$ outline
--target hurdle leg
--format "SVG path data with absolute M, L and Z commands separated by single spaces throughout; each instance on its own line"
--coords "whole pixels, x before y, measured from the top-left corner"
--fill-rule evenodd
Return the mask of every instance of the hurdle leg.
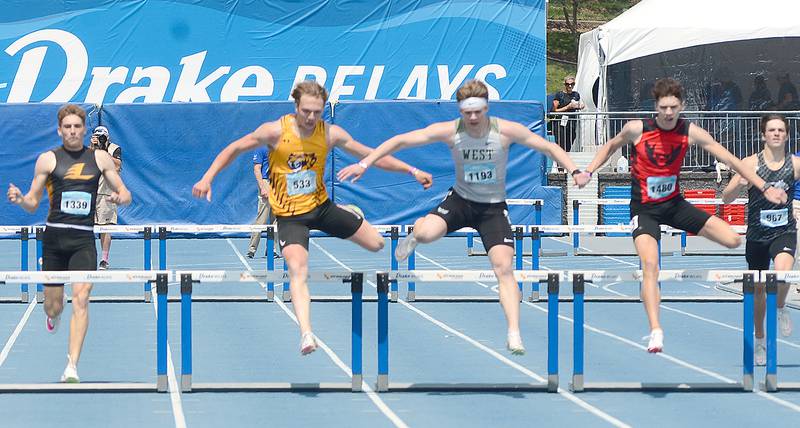
M 515 270 L 523 270 L 523 240 L 524 236 L 523 234 L 522 227 L 516 227 L 514 232 L 515 254 Z M 520 299 L 522 299 L 524 295 L 523 285 L 522 281 L 517 283 L 520 294 Z
M 754 315 L 753 311 L 754 307 L 754 278 L 753 274 L 745 274 L 743 280 L 743 330 L 743 378 L 742 383 L 744 391 L 752 391 L 753 388 L 754 376 Z
M 559 274 L 548 274 L 548 281 L 548 353 L 547 357 L 548 375 L 548 383 L 547 388 L 548 392 L 557 392 L 559 384 L 558 365 L 558 321 L 559 299 Z
M 377 278 L 378 310 L 378 342 L 377 346 L 378 356 L 378 374 L 376 388 L 376 392 L 386 392 L 389 388 L 389 376 L 388 339 L 388 320 L 389 298 L 388 294 L 389 290 L 389 282 L 387 273 L 378 273 Z
M 573 200 L 573 225 L 579 225 L 580 223 L 579 215 L 580 203 L 578 200 Z M 573 244 L 573 255 L 577 255 L 579 251 L 579 238 L 580 234 L 577 232 L 572 232 Z
M 29 229 L 23 226 L 20 230 L 20 271 L 29 271 L 29 264 L 28 260 L 29 254 Z M 22 303 L 29 303 L 29 289 L 27 283 L 22 283 L 20 286 L 20 298 Z
M 159 270 L 167 270 L 167 231 L 166 227 L 159 227 Z
M 582 392 L 584 389 L 584 303 L 585 283 L 583 274 L 573 274 L 573 352 L 573 363 L 572 386 L 571 388 L 573 392 Z
M 395 255 L 395 252 L 399 243 L 399 228 L 393 226 L 390 231 L 390 270 L 395 271 L 399 269 L 399 263 Z M 392 280 L 391 283 L 392 289 L 396 291 L 399 286 L 397 280 Z M 408 299 L 413 301 L 413 296 Z
M 765 384 L 766 391 L 771 392 L 778 391 L 777 370 L 777 278 L 775 274 L 767 274 L 766 279 L 766 295 L 767 299 L 766 306 L 766 332 L 767 358 Z
M 152 228 L 148 226 L 143 229 L 143 270 L 151 270 L 152 256 Z M 150 281 L 146 281 L 144 284 L 144 288 L 143 292 L 144 296 L 144 300 L 146 303 L 150 303 L 152 290 Z
M 157 365 L 157 392 L 166 392 L 168 389 L 167 366 L 167 349 L 168 345 L 167 312 L 168 274 L 158 274 L 156 281 L 157 301 L 157 348 L 156 353 Z
M 363 365 L 362 361 L 363 347 L 363 273 L 351 273 L 350 281 L 352 298 L 351 303 L 351 350 L 352 382 L 352 392 L 358 392 L 362 391 L 363 374 Z
M 531 251 L 532 270 L 540 270 L 541 244 L 541 238 L 539 228 L 533 226 L 531 235 L 532 241 L 532 253 Z M 540 296 L 539 282 L 534 280 L 531 284 L 531 293 L 529 297 L 529 302 L 535 302 L 539 300 Z
M 181 392 L 191 392 L 192 388 L 192 303 L 193 281 L 191 274 L 182 274 L 180 279 L 181 285 L 181 384 L 180 386 Z
M 474 235 L 472 232 L 468 232 L 466 237 L 467 239 L 467 255 L 471 257 L 474 253 Z
M 36 270 L 41 272 L 42 268 L 42 260 L 43 254 L 42 241 L 43 237 L 44 229 L 43 227 L 35 227 L 36 251 Z M 36 300 L 38 304 L 44 302 L 43 284 L 37 282 L 36 289 Z
M 275 246 L 274 236 L 275 232 L 273 226 L 269 225 L 267 228 L 266 235 L 267 233 L 267 245 L 266 268 L 268 272 L 274 271 L 274 244 Z M 266 283 L 266 287 L 267 301 L 271 302 L 274 301 L 274 283 L 270 281 Z
M 282 300 L 285 302 L 291 302 L 290 282 L 286 282 L 282 283 Z M 288 272 L 286 260 L 284 257 L 283 264 L 283 270 L 284 272 Z

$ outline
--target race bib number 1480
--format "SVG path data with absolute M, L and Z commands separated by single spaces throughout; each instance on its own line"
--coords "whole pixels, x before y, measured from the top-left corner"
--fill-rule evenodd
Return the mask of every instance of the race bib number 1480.
M 668 176 L 664 177 L 647 177 L 647 191 L 650 199 L 660 199 L 669 196 L 676 190 L 677 176 Z

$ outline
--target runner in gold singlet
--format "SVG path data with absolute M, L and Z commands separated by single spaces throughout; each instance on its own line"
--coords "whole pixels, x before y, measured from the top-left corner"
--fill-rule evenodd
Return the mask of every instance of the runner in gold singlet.
M 326 161 L 330 150 L 336 146 L 360 159 L 368 155 L 371 149 L 354 140 L 343 128 L 324 122 L 322 116 L 328 95 L 326 90 L 314 81 L 305 81 L 296 85 L 292 92 L 296 108 L 294 114 L 286 115 L 275 121 L 264 123 L 253 132 L 235 141 L 222 150 L 201 179 L 193 187 L 193 196 L 211 199 L 211 184 L 215 176 L 240 154 L 262 145 L 267 146 L 269 152 L 270 180 L 272 184 L 268 200 L 277 219 L 279 243 L 289 271 L 292 304 L 300 326 L 301 338 L 301 354 L 305 355 L 314 351 L 317 345 L 312 332 L 310 317 L 310 299 L 307 283 L 309 229 L 317 229 L 337 237 L 350 240 L 370 251 L 377 252 L 384 247 L 384 238 L 357 212 L 337 206 L 329 200 L 323 179 Z M 388 157 L 375 164 L 386 170 L 411 174 L 426 190 L 433 183 L 431 175 L 394 158 Z

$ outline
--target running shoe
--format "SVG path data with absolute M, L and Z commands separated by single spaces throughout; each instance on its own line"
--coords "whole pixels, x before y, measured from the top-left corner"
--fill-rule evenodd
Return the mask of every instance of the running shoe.
M 108 269 L 110 265 L 108 261 L 104 260 L 101 260 L 98 267 L 98 270 L 106 270 Z
M 255 252 L 253 251 L 248 251 L 246 255 L 247 258 L 249 259 L 253 259 L 255 255 Z
M 317 348 L 317 344 L 315 340 L 314 334 L 311 332 L 307 332 L 302 334 L 300 348 L 301 355 L 307 355 L 313 353 Z
M 766 349 L 765 338 L 756 338 L 755 347 L 755 365 L 760 366 L 765 366 L 767 358 Z
M 66 293 L 66 290 L 64 290 L 63 297 L 63 301 L 62 312 L 58 315 L 52 318 L 46 315 L 46 328 L 47 332 L 51 334 L 55 334 L 58 330 L 60 323 L 61 319 L 61 315 L 66 307 L 68 300 Z
M 507 337 L 507 348 L 511 353 L 513 355 L 524 355 L 526 351 L 524 346 L 522 342 L 521 336 L 519 332 L 509 333 Z
M 361 219 L 365 218 L 364 215 L 363 211 L 357 206 L 353 204 L 348 204 L 344 205 L 339 205 L 339 207 L 352 213 Z
M 647 350 L 650 353 L 659 353 L 663 351 L 664 334 L 662 329 L 653 329 L 650 334 Z
M 400 241 L 395 251 L 395 255 L 397 260 L 401 262 L 407 259 L 410 253 L 411 253 L 418 243 L 416 239 L 413 234 L 407 236 Z
M 780 332 L 783 337 L 787 337 L 791 336 L 793 328 L 792 320 L 788 308 L 784 307 L 778 309 L 778 318 L 779 328 Z
M 72 362 L 68 355 L 68 362 L 61 377 L 60 381 L 63 383 L 79 383 L 80 379 L 78 375 L 76 366 Z

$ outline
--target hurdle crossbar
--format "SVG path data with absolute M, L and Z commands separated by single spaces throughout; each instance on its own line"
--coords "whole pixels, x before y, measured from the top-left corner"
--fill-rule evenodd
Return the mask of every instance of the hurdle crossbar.
M 164 392 L 168 391 L 167 370 L 167 337 L 168 333 L 167 324 L 167 302 L 168 286 L 171 275 L 168 271 L 27 271 L 13 272 L 3 271 L 0 275 L 0 283 L 9 283 L 38 282 L 46 284 L 57 283 L 111 282 L 122 283 L 138 283 L 142 281 L 155 282 L 157 295 L 156 338 L 156 383 L 145 383 L 115 382 L 106 383 L 86 382 L 78 384 L 43 384 L 39 383 L 25 384 L 0 384 L 0 393 L 67 392 Z
M 574 300 L 573 305 L 573 374 L 570 388 L 573 392 L 596 391 L 640 391 L 663 392 L 688 392 L 753 391 L 754 354 L 753 297 L 755 282 L 759 275 L 758 271 L 697 271 L 682 270 L 684 271 L 660 271 L 659 280 L 693 281 L 703 280 L 712 281 L 721 279 L 738 278 L 743 282 L 743 333 L 742 338 L 743 350 L 742 354 L 743 368 L 742 381 L 729 383 L 711 382 L 687 382 L 665 383 L 631 382 L 585 382 L 584 375 L 584 322 L 585 316 L 584 299 L 586 282 L 613 282 L 630 277 L 631 272 L 573 271 L 569 273 L 572 279 Z M 641 271 L 631 273 L 635 277 L 641 275 Z M 663 278 L 660 272 L 664 272 Z
M 535 391 L 558 392 L 558 299 L 560 274 L 556 272 L 538 272 L 526 271 L 528 277 L 547 278 L 549 302 L 548 309 L 547 377 L 538 383 L 507 383 L 501 384 L 487 383 L 389 383 L 389 283 L 391 278 L 413 278 L 419 280 L 430 280 L 439 276 L 435 273 L 420 271 L 408 271 L 404 272 L 382 272 L 377 274 L 378 310 L 378 342 L 377 346 L 378 356 L 378 376 L 375 390 L 379 392 L 423 392 L 438 391 L 461 392 Z M 459 281 L 465 278 L 478 278 L 490 271 L 483 271 L 474 276 L 463 271 L 461 275 L 454 275 L 450 272 L 442 276 L 441 281 Z
M 303 392 L 335 392 L 348 391 L 357 392 L 362 390 L 363 374 L 362 354 L 363 350 L 363 272 L 340 271 L 336 272 L 309 272 L 309 276 L 318 281 L 349 283 L 352 296 L 351 313 L 352 317 L 351 328 L 351 383 L 302 383 L 280 382 L 237 382 L 193 383 L 192 320 L 192 295 L 194 284 L 225 282 L 253 282 L 278 281 L 284 278 L 285 272 L 253 271 L 209 271 L 181 271 L 175 272 L 181 284 L 181 392 L 260 392 L 264 391 Z

